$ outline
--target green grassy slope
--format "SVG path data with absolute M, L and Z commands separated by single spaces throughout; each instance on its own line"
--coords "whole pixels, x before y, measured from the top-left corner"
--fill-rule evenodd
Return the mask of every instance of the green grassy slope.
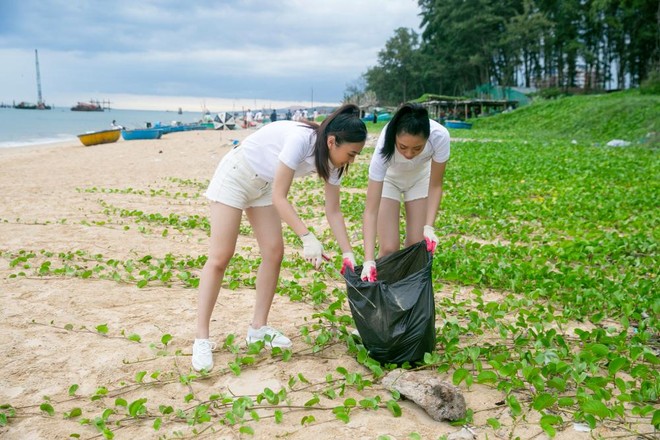
M 577 96 L 567 97 L 553 100 L 537 101 L 528 106 L 522 107 L 512 112 L 489 117 L 471 120 L 474 126 L 468 137 L 485 137 L 509 135 L 526 139 L 537 139 L 574 140 L 591 143 L 605 143 L 613 139 L 621 139 L 635 143 L 660 146 L 660 95 L 643 95 L 636 91 L 626 91 L 609 94 Z M 454 130 L 454 135 L 468 135 L 464 130 Z

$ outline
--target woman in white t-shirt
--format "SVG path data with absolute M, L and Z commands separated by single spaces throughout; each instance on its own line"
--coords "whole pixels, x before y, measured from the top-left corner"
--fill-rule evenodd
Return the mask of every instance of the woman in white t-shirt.
M 363 230 L 365 261 L 361 275 L 362 280 L 377 281 L 375 258 L 376 234 L 379 242 L 379 258 L 392 253 L 401 247 L 399 229 L 400 207 L 403 198 L 406 221 L 405 247 L 426 239 L 428 251 L 434 252 L 438 240 L 434 230 L 434 224 L 440 206 L 445 168 L 450 152 L 450 139 L 448 131 L 437 122 L 429 119 L 427 110 L 419 104 L 408 103 L 401 106 L 380 134 L 369 168 L 369 177 L 365 211 L 363 217 Z
M 316 172 L 324 182 L 326 218 L 343 253 L 344 267 L 354 267 L 355 261 L 340 207 L 340 179 L 363 149 L 367 135 L 366 127 L 359 117 L 359 109 L 352 104 L 341 107 L 319 125 L 311 122 L 278 121 L 266 125 L 243 140 L 240 146 L 227 153 L 220 162 L 205 194 L 211 201 L 211 233 L 208 259 L 202 271 L 199 288 L 196 337 L 193 347 L 192 365 L 195 370 L 210 370 L 213 366 L 212 351 L 216 344 L 209 340 L 209 324 L 227 266 L 234 253 L 244 210 L 255 234 L 262 259 L 256 278 L 256 302 L 253 316 L 248 327 L 246 342 L 264 341 L 267 347 L 289 348 L 292 344 L 288 338 L 266 323 L 277 285 L 284 249 L 282 231 L 283 219 L 303 241 L 304 257 L 318 268 L 323 260 L 323 246 L 301 220 L 287 198 L 293 178 Z

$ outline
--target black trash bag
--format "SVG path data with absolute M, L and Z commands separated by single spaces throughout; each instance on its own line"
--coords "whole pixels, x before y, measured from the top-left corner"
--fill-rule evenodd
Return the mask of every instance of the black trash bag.
M 426 242 L 423 241 L 376 260 L 378 279 L 376 283 L 361 281 L 360 276 L 363 266 L 356 266 L 355 271 L 347 270 L 344 275 L 346 281 L 351 312 L 363 343 L 372 358 L 382 363 L 402 364 L 407 361 L 413 364 L 422 360 L 426 352 L 432 353 L 435 348 L 435 312 L 434 293 L 432 283 L 432 254 L 426 250 Z

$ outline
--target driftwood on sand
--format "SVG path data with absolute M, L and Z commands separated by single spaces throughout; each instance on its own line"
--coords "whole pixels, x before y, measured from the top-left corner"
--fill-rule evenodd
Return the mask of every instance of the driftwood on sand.
M 466 405 L 464 397 L 458 388 L 442 380 L 429 371 L 409 371 L 401 369 L 396 369 L 387 374 L 382 381 L 382 385 L 388 389 L 397 391 L 406 398 L 414 402 L 421 407 L 436 421 L 448 420 L 453 421 L 461 419 L 466 415 Z

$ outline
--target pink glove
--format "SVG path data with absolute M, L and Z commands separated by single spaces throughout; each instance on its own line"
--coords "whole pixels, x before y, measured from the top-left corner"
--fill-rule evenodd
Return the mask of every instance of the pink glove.
M 356 264 L 355 261 L 354 254 L 351 252 L 347 252 L 343 253 L 343 262 L 342 267 L 340 272 L 342 276 L 343 275 L 344 275 L 348 269 L 349 270 L 354 271 L 354 268 Z
M 361 279 L 364 281 L 373 282 L 377 282 L 377 274 L 376 265 L 375 261 L 370 260 L 364 262 L 363 268 L 361 274 Z
M 434 253 L 437 246 L 438 240 L 434 230 L 433 226 L 429 225 L 425 225 L 423 230 L 423 234 L 427 245 L 427 251 L 433 253 Z

